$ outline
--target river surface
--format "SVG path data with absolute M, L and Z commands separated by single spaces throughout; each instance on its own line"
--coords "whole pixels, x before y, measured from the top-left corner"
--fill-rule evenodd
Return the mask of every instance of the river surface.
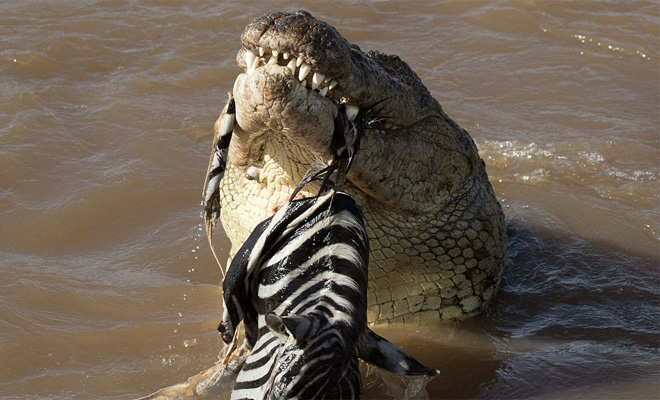
M 486 314 L 468 320 L 429 325 L 377 327 L 377 331 L 442 372 L 415 396 L 425 398 L 657 399 L 660 395 L 660 5 L 653 1 L 560 1 L 360 2 L 356 1 L 284 2 L 166 0 L 150 2 L 105 0 L 53 1 L 2 0 L 0 8 L 0 395 L 4 399 L 131 399 L 181 381 L 215 363 L 223 343 L 215 330 L 220 318 L 220 274 L 204 237 L 199 203 L 212 139 L 212 126 L 239 71 L 235 61 L 241 30 L 252 19 L 269 11 L 306 9 L 335 26 L 344 36 L 361 47 L 396 54 L 410 64 L 451 117 L 472 134 L 507 215 L 510 239 L 508 267 L 499 294 Z M 405 398 L 418 384 L 372 372 L 365 380 L 365 398 Z M 218 250 L 226 255 L 228 242 L 218 233 Z

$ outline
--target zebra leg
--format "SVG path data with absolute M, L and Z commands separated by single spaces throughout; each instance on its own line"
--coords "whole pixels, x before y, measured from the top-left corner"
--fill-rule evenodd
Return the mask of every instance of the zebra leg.
M 250 301 L 247 291 L 247 267 L 251 253 L 251 248 L 243 246 L 234 258 L 223 281 L 223 313 L 222 320 L 218 327 L 218 329 L 224 342 L 229 344 L 234 338 L 238 324 L 242 321 L 245 315 L 245 309 Z
M 251 280 L 256 278 L 257 270 L 248 271 L 249 264 L 261 256 L 261 249 L 255 246 L 268 227 L 271 217 L 258 224 L 231 262 L 223 282 L 223 317 L 218 329 L 225 343 L 230 343 L 234 336 L 238 324 L 245 318 L 246 326 L 246 335 L 250 345 L 254 345 L 257 331 L 256 322 L 256 312 L 252 302 L 257 293 L 250 293 Z
M 440 373 L 440 371 L 427 367 L 410 355 L 406 353 L 400 348 L 374 332 L 367 327 L 358 343 L 358 357 L 368 363 L 377 366 L 395 374 L 402 375 L 423 375 L 434 376 Z
M 205 223 L 207 238 L 212 251 L 217 263 L 220 266 L 212 241 L 212 236 L 218 222 L 220 213 L 219 185 L 224 173 L 226 165 L 228 148 L 231 138 L 235 123 L 235 103 L 231 93 L 228 93 L 228 101 L 214 127 L 214 137 L 212 149 L 202 194 L 202 205 L 205 207 L 203 212 Z

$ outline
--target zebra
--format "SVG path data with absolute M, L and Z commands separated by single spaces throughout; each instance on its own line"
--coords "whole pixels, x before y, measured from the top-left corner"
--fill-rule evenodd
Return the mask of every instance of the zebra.
M 352 197 L 338 189 L 349 167 L 359 142 L 357 127 L 339 112 L 335 122 L 333 146 L 335 156 L 324 170 L 301 182 L 299 189 L 311 180 L 324 178 L 318 197 L 293 200 L 295 195 L 271 217 L 258 224 L 234 258 L 223 281 L 223 317 L 218 329 L 225 343 L 233 342 L 239 322 L 244 321 L 246 343 L 251 351 L 238 375 L 231 395 L 231 399 L 272 399 L 289 398 L 312 399 L 355 399 L 361 397 L 362 389 L 358 358 L 396 374 L 433 376 L 440 372 L 429 368 L 368 328 L 366 319 L 369 242 L 360 208 Z
M 202 205 L 204 209 L 203 214 L 208 242 L 218 266 L 221 266 L 212 241 L 212 236 L 220 216 L 220 202 L 219 187 L 225 171 L 229 145 L 232 137 L 236 116 L 235 101 L 231 93 L 229 93 L 227 102 L 220 116 L 214 125 L 214 136 L 213 145 L 206 176 L 202 192 Z

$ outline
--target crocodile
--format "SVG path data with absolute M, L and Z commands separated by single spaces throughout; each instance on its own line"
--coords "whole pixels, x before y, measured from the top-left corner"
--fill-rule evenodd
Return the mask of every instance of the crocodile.
M 342 37 L 335 28 L 304 11 L 292 13 L 276 12 L 256 18 L 244 30 L 236 60 L 243 72 L 236 78 L 232 92 L 235 109 L 235 122 L 227 153 L 227 166 L 219 185 L 220 221 L 231 243 L 230 260 L 236 254 L 257 224 L 274 214 L 289 198 L 299 184 L 314 166 L 331 160 L 332 133 L 338 112 L 362 127 L 360 150 L 355 156 L 344 189 L 361 204 L 371 245 L 369 267 L 367 316 L 370 323 L 418 323 L 429 320 L 462 318 L 482 312 L 496 293 L 504 267 L 507 240 L 503 213 L 488 178 L 484 162 L 468 132 L 450 119 L 413 70 L 397 56 L 374 51 L 365 52 Z M 308 184 L 296 197 L 313 197 L 319 188 Z M 215 128 L 227 117 L 223 111 Z

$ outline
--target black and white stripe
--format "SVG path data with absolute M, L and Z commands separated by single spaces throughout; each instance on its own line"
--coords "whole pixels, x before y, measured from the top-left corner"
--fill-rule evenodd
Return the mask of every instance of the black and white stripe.
M 205 218 L 211 219 L 217 221 L 220 212 L 219 199 L 219 185 L 225 171 L 229 144 L 230 144 L 235 122 L 235 101 L 230 95 L 229 100 L 215 126 L 215 130 L 213 146 L 203 190 L 203 204 L 205 211 Z
M 310 180 L 323 179 L 318 197 L 290 201 L 271 217 L 258 224 L 233 259 L 223 283 L 223 318 L 218 328 L 226 344 L 233 340 L 239 322 L 244 321 L 247 345 L 252 349 L 237 377 L 231 399 L 355 399 L 360 397 L 362 390 L 358 358 L 398 374 L 436 375 L 438 371 L 426 367 L 394 345 L 367 328 L 366 314 L 369 242 L 360 208 L 352 197 L 340 191 L 359 144 L 359 130 L 347 116 L 343 106 L 337 109 L 331 149 L 332 158 L 325 168 L 303 180 L 291 198 Z M 219 161 L 226 160 L 226 151 L 218 146 Z M 209 188 L 215 178 L 210 167 Z M 225 116 L 229 115 L 231 98 Z M 228 128 L 234 121 L 227 120 Z M 227 137 L 232 134 L 227 127 Z
M 237 378 L 231 399 L 301 398 L 322 398 L 352 399 L 360 397 L 362 390 L 357 357 L 395 373 L 435 375 L 437 371 L 428 368 L 367 328 L 366 323 L 366 300 L 369 245 L 363 218 L 355 200 L 345 193 L 329 190 L 318 197 L 292 201 L 270 218 L 258 225 L 234 258 L 223 283 L 224 313 L 219 329 L 225 342 L 231 341 L 240 321 L 244 319 L 247 342 L 253 349 Z
M 220 205 L 220 182 L 223 178 L 228 156 L 228 150 L 236 120 L 235 115 L 235 102 L 230 92 L 228 101 L 214 127 L 214 139 L 210 158 L 202 194 L 203 215 L 208 242 L 216 261 L 223 271 L 219 260 L 215 251 L 212 238 L 218 221 L 220 217 L 221 206 Z
M 366 326 L 366 297 L 368 254 L 368 240 L 360 210 L 352 198 L 344 193 L 329 191 L 319 197 L 293 201 L 257 227 L 236 256 L 224 281 L 224 315 L 220 328 L 224 341 L 230 341 L 239 322 L 245 317 L 246 336 L 253 349 L 237 379 L 232 398 L 260 399 L 280 396 L 306 398 L 357 398 L 362 393 L 357 358 L 357 344 Z

